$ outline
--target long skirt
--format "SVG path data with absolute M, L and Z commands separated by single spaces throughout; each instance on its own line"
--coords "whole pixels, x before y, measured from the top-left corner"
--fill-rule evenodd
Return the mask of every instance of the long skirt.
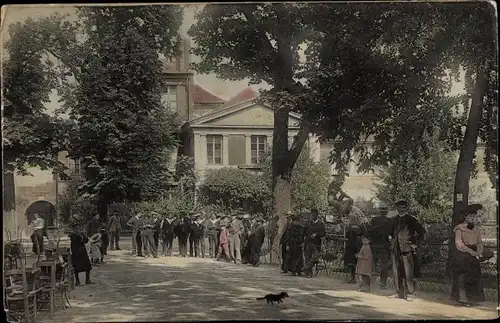
M 484 302 L 485 298 L 481 275 L 480 261 L 475 257 L 465 252 L 458 251 L 456 256 L 452 261 L 452 277 L 453 281 L 451 295 L 452 300 L 468 303 Z

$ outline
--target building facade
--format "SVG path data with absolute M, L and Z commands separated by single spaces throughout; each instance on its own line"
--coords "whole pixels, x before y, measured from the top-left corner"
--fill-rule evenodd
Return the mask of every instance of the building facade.
M 185 153 L 194 158 L 194 166 L 200 181 L 203 181 L 204 175 L 207 170 L 228 167 L 251 169 L 257 169 L 262 161 L 272 143 L 273 127 L 273 109 L 256 101 L 257 94 L 250 89 L 246 89 L 219 107 L 207 113 L 188 121 L 183 128 L 184 132 L 188 138 L 184 143 L 187 148 Z M 299 128 L 300 116 L 292 113 L 289 120 L 289 143 L 298 134 Z M 312 158 L 318 162 L 320 158 L 320 145 L 316 138 L 311 135 L 308 141 Z

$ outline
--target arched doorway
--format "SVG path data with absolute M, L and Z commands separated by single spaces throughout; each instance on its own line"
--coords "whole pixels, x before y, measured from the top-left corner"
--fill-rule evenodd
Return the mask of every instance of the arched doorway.
M 46 227 L 54 226 L 54 222 L 56 213 L 56 208 L 52 203 L 45 201 L 38 201 L 33 203 L 27 208 L 26 212 L 26 216 L 29 226 L 33 220 L 35 212 L 36 213 L 45 220 Z

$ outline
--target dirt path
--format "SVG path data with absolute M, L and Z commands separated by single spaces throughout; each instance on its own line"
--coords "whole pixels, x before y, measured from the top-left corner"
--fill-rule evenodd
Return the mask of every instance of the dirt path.
M 106 263 L 93 269 L 92 276 L 96 284 L 87 286 L 77 287 L 71 294 L 72 308 L 58 311 L 51 321 L 44 313 L 40 318 L 40 322 L 154 321 L 256 319 L 429 319 L 478 319 L 482 318 L 491 319 L 499 316 L 495 310 L 496 304 L 488 303 L 478 308 L 463 308 L 455 306 L 441 296 L 422 295 L 425 299 L 418 298 L 411 301 L 387 298 L 391 291 L 375 291 L 371 294 L 356 292 L 355 286 L 342 283 L 332 279 L 321 277 L 311 279 L 283 276 L 275 269 L 263 267 L 259 268 L 216 262 L 210 259 L 186 258 L 136 258 L 131 256 L 129 251 L 110 251 Z M 254 299 L 270 292 L 275 292 L 286 291 L 291 295 L 283 304 L 273 306 Z M 130 250 L 129 246 L 124 242 L 123 247 Z

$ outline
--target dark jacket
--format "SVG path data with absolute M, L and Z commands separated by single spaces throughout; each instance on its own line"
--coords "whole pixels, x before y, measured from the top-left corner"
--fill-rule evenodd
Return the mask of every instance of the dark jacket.
M 411 245 L 416 244 L 423 239 L 425 234 L 425 230 L 415 217 L 407 214 L 403 216 L 398 216 L 393 219 L 390 232 L 391 232 L 392 240 L 391 246 L 392 250 L 402 252 L 400 253 L 412 252 Z M 397 246 L 399 250 L 396 250 Z
M 198 224 L 196 221 L 192 221 L 191 226 L 191 232 L 193 236 L 193 238 L 198 239 L 199 239 L 203 238 L 204 234 L 204 228 L 203 223 Z
M 172 239 L 174 236 L 174 227 L 176 223 L 177 222 L 173 219 L 170 220 L 172 221 L 168 221 L 167 219 L 163 219 L 163 224 L 160 229 L 161 232 L 160 235 L 163 238 L 161 239 L 167 240 Z M 161 219 L 159 225 L 161 225 L 162 221 Z
M 101 226 L 98 220 L 94 219 L 93 219 L 89 221 L 88 226 L 87 232 L 87 236 L 91 237 L 92 235 L 100 232 L 101 228 Z
M 377 216 L 371 220 L 368 230 L 368 234 L 371 239 L 371 244 L 372 249 L 384 249 L 389 250 L 390 242 L 387 236 L 391 235 L 391 220 L 393 219 L 383 216 Z
M 183 238 L 188 238 L 191 232 L 191 222 L 189 218 L 188 217 L 184 217 L 176 220 L 176 222 L 174 226 L 174 234 L 178 237 Z
M 260 247 L 264 243 L 265 237 L 265 228 L 262 224 L 256 223 L 254 227 L 253 226 L 253 231 L 250 235 L 249 237 L 249 241 L 253 247 Z
M 325 235 L 325 227 L 324 223 L 320 220 L 319 220 L 315 223 L 311 221 L 308 222 L 304 229 L 304 235 L 303 233 L 305 243 L 313 243 L 315 244 L 317 248 L 321 248 L 321 240 Z M 312 233 L 317 235 L 313 238 L 311 238 Z
M 85 245 L 89 239 L 81 235 L 74 233 L 70 233 L 70 241 L 71 255 L 72 265 L 75 273 L 89 271 L 92 269 L 90 261 Z

